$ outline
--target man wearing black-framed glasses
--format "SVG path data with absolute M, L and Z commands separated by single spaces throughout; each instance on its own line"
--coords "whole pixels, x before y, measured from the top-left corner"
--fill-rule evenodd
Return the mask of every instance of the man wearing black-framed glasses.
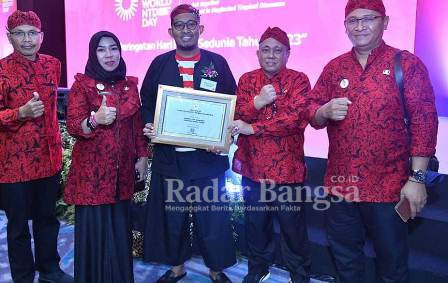
M 192 256 L 191 229 L 193 221 L 194 235 L 205 264 L 208 268 L 211 281 L 215 283 L 227 283 L 231 281 L 222 270 L 233 265 L 236 261 L 229 211 L 226 207 L 228 203 L 221 201 L 226 194 L 224 173 L 229 167 L 228 156 L 200 149 L 160 144 L 154 144 L 153 153 L 151 183 L 151 196 L 148 202 L 144 238 L 144 260 L 168 264 L 172 267 L 158 279 L 159 283 L 177 282 L 187 275 L 183 264 Z M 158 56 L 151 63 L 141 88 L 142 110 L 143 120 L 146 124 L 144 130 L 145 135 L 151 139 L 155 134 L 153 125 L 159 84 L 234 95 L 236 88 L 236 84 L 226 60 L 218 54 L 199 48 L 199 36 L 204 32 L 204 27 L 200 22 L 199 11 L 190 5 L 183 4 L 176 7 L 171 13 L 171 25 L 167 31 L 176 43 L 176 49 Z M 219 197 L 219 201 L 202 199 L 198 201 L 183 201 L 175 196 L 172 202 L 168 202 L 168 192 L 173 189 L 171 179 L 184 185 L 179 193 L 184 197 L 188 194 L 187 187 L 196 186 L 201 193 L 215 191 Z M 180 211 L 167 210 L 165 205 L 179 207 Z M 215 210 L 211 207 L 219 207 L 223 210 Z M 213 186 L 212 190 L 205 189 Z
M 372 240 L 376 256 L 376 282 L 409 282 L 407 234 L 407 226 L 395 211 L 396 204 L 402 199 L 409 202 L 410 217 L 414 218 L 426 203 L 426 191 L 424 177 L 429 159 L 435 152 L 438 121 L 434 95 L 426 68 L 419 58 L 407 51 L 401 51 L 386 44 L 383 40 L 383 34 L 390 23 L 382 0 L 349 0 L 346 6 L 344 23 L 347 34 L 353 45 L 352 50 L 332 60 L 324 69 L 314 88 L 310 93 L 310 124 L 316 128 L 327 128 L 329 143 L 328 163 L 324 183 L 330 194 L 331 205 L 326 212 L 327 237 L 340 281 L 344 283 L 365 282 L 365 257 L 363 249 L 365 241 L 365 231 Z M 396 68 L 401 69 L 404 83 L 403 102 L 396 79 L 399 75 Z M 404 121 L 405 107 L 410 114 L 409 129 Z M 401 55 L 401 61 L 396 59 L 397 54 Z
M 16 11 L 8 18 L 7 37 L 14 50 L 12 54 L 0 60 L 0 192 L 8 221 L 7 230 L 8 254 L 13 282 L 33 282 L 36 269 L 39 273 L 39 282 L 73 282 L 73 278 L 62 271 L 59 266 L 60 258 L 57 249 L 57 239 L 60 225 L 56 215 L 56 203 L 59 193 L 60 172 L 62 163 L 61 140 L 56 112 L 57 89 L 61 72 L 59 59 L 38 53 L 43 40 L 40 18 L 33 12 Z M 31 237 L 27 223 L 31 217 L 34 242 L 34 256 L 31 247 Z

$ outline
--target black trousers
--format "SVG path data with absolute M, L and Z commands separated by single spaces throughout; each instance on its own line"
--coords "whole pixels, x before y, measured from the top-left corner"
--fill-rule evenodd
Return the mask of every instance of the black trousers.
M 129 283 L 134 282 L 133 277 L 132 238 L 130 219 L 130 201 L 120 201 L 114 204 L 90 206 L 75 205 L 75 282 L 80 283 Z
M 409 282 L 408 265 L 408 249 L 407 236 L 408 232 L 406 223 L 401 220 L 394 209 L 395 203 L 356 203 L 343 201 L 339 203 L 331 202 L 330 208 L 326 212 L 326 224 L 328 240 L 334 259 L 340 282 L 349 283 L 363 282 L 365 262 L 364 247 L 366 231 L 372 240 L 376 256 L 376 282 L 393 283 Z
M 144 260 L 159 262 L 174 266 L 182 264 L 192 256 L 192 237 L 193 233 L 206 266 L 215 271 L 220 271 L 235 264 L 236 260 L 234 243 L 227 202 L 221 200 L 226 197 L 224 172 L 217 176 L 197 179 L 173 178 L 153 172 L 151 178 L 151 196 L 147 208 L 144 237 Z M 179 188 L 179 184 L 183 184 L 183 189 L 178 190 L 178 193 L 172 193 L 172 188 Z M 216 189 L 206 189 L 207 187 Z
M 50 273 L 59 270 L 59 262 L 60 258 L 57 251 L 57 240 L 60 224 L 56 217 L 55 208 L 59 192 L 59 185 L 60 175 L 59 173 L 51 177 L 25 182 L 6 184 L 1 184 L 1 192 L 6 215 L 8 220 L 7 227 L 7 234 L 8 254 L 12 277 L 14 282 L 33 282 L 36 270 L 40 272 Z M 30 217 L 32 220 L 32 227 L 35 249 L 34 259 L 31 247 L 31 237 L 28 224 Z
M 310 264 L 309 247 L 305 215 L 305 209 L 304 202 L 296 202 L 299 195 L 301 200 L 305 201 L 304 195 L 303 191 L 299 191 L 292 189 L 301 185 L 295 184 L 276 185 L 274 188 L 267 190 L 265 200 L 274 199 L 271 201 L 263 201 L 261 184 L 244 177 L 242 177 L 242 185 L 244 190 L 245 212 L 245 225 L 248 253 L 248 265 L 249 273 L 259 273 L 267 269 L 273 262 L 275 254 L 275 243 L 273 239 L 274 232 L 273 225 L 273 220 L 276 216 L 280 227 L 280 235 L 281 237 L 280 246 L 283 263 L 289 271 L 294 282 L 309 282 L 309 274 Z M 281 187 L 284 186 L 291 188 L 291 199 L 283 202 L 279 195 L 286 192 Z M 274 198 L 273 193 L 278 197 Z

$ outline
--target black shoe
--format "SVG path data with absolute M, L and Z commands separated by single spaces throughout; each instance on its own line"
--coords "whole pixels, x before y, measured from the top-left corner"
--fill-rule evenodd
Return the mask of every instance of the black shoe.
M 212 282 L 215 283 L 232 283 L 232 282 L 223 272 L 219 272 L 216 277 L 216 279 L 214 279 L 210 276 L 209 276 Z
M 65 273 L 61 270 L 58 270 L 58 271 L 50 273 L 44 273 L 40 272 L 39 275 L 38 281 L 41 283 L 73 283 L 75 279 L 71 276 Z
M 263 282 L 268 279 L 269 279 L 270 275 L 269 270 L 268 272 L 267 270 L 260 273 L 255 273 L 257 274 L 250 273 L 245 276 L 243 280 L 243 283 L 259 283 Z
M 183 274 L 179 276 L 175 276 L 175 274 L 172 270 L 168 270 L 168 271 L 155 282 L 158 283 L 174 283 L 179 281 L 186 276 L 187 273 L 186 272 Z

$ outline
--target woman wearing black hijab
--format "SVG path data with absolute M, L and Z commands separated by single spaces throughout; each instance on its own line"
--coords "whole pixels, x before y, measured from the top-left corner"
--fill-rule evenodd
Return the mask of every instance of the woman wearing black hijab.
M 147 144 L 142 132 L 143 126 L 140 113 L 140 102 L 137 86 L 137 77 L 126 77 L 126 66 L 121 56 L 121 47 L 118 38 L 110 32 L 102 31 L 94 34 L 89 43 L 89 56 L 84 74 L 77 74 L 69 95 L 68 104 L 67 127 L 69 133 L 77 139 L 73 148 L 71 168 L 68 175 L 64 193 L 66 202 L 75 205 L 75 282 L 98 283 L 133 282 L 132 249 L 132 238 L 130 222 L 130 200 L 133 194 L 135 181 L 141 181 L 145 177 L 148 153 Z

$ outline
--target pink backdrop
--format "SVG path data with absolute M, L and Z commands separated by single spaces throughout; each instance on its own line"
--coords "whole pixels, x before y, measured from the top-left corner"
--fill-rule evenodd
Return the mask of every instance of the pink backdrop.
M 259 66 L 255 54 L 258 38 L 268 26 L 279 26 L 290 34 L 292 46 L 288 67 L 304 71 L 309 77 L 313 85 L 316 81 L 325 64 L 332 58 L 350 49 L 351 45 L 345 33 L 343 24 L 345 0 L 266 0 L 262 1 L 250 0 L 218 0 L 196 1 L 156 0 L 80 0 L 76 1 L 65 0 L 66 10 L 68 85 L 72 85 L 74 73 L 83 72 L 87 58 L 89 40 L 92 34 L 100 30 L 108 30 L 117 34 L 121 41 L 124 50 L 123 55 L 128 67 L 128 74 L 138 76 L 141 82 L 152 59 L 157 55 L 173 49 L 174 45 L 167 32 L 170 23 L 168 15 L 172 8 L 181 3 L 190 3 L 200 9 L 205 30 L 200 42 L 201 47 L 220 53 L 227 58 L 236 80 L 244 73 Z M 414 52 L 414 46 L 417 0 L 384 0 L 388 14 L 391 18 L 389 29 L 385 34 L 385 41 L 396 47 Z M 328 145 L 326 131 L 317 131 L 308 128 L 306 132 L 305 152 L 307 156 L 326 158 Z
M 117 34 L 121 40 L 125 50 L 123 54 L 128 66 L 129 74 L 137 76 L 142 80 L 151 61 L 156 55 L 171 50 L 174 46 L 167 33 L 169 22 L 168 14 L 173 7 L 181 3 L 191 3 L 199 8 L 203 14 L 202 19 L 205 29 L 200 46 L 219 53 L 227 58 L 236 78 L 246 71 L 259 67 L 255 55 L 257 39 L 267 26 L 279 26 L 289 33 L 293 44 L 289 67 L 304 71 L 314 84 L 323 67 L 329 60 L 350 48 L 350 43 L 346 37 L 342 23 L 345 0 L 288 0 L 284 1 L 272 0 L 219 0 L 197 1 L 165 0 L 80 0 L 76 1 L 66 0 L 67 55 L 69 87 L 73 82 L 74 73 L 83 72 L 87 56 L 89 39 L 92 34 L 100 30 L 109 30 Z M 391 18 L 389 29 L 385 34 L 385 40 L 390 44 L 402 49 L 413 51 L 415 38 L 415 52 L 425 63 L 428 68 L 437 97 L 438 110 L 440 118 L 437 154 L 441 162 L 441 172 L 448 173 L 448 82 L 446 78 L 448 74 L 448 42 L 445 37 L 448 32 L 448 3 L 444 0 L 417 0 L 403 0 L 384 0 L 388 14 Z M 305 150 L 307 156 L 326 157 L 328 145 L 326 131 L 317 131 L 307 128 Z M 0 5 L 0 26 L 5 28 L 7 18 L 17 7 L 16 0 L 1 0 Z M 0 39 L 0 56 L 5 57 L 13 51 L 4 32 Z M 221 43 L 226 47 L 218 47 Z M 416 22 L 416 10 L 418 15 Z
M 124 51 L 123 55 L 128 65 L 128 73 L 137 76 L 142 80 L 151 61 L 155 56 L 172 49 L 174 46 L 167 32 L 170 23 L 168 15 L 172 8 L 181 3 L 191 3 L 199 8 L 203 14 L 202 22 L 206 27 L 200 43 L 202 47 L 218 52 L 227 58 L 236 78 L 245 72 L 258 67 L 255 52 L 258 38 L 268 26 L 279 26 L 291 35 L 293 47 L 288 67 L 306 71 L 313 84 L 327 61 L 350 48 L 350 44 L 344 32 L 343 20 L 346 0 L 289 0 L 285 1 L 271 0 L 260 1 L 248 0 L 181 1 L 171 0 L 81 0 L 75 1 L 65 0 L 66 13 L 68 76 L 69 86 L 73 81 L 73 75 L 77 72 L 83 72 L 87 57 L 89 40 L 92 34 L 100 30 L 108 30 L 116 33 L 122 43 Z M 388 12 L 392 19 L 389 30 L 386 34 L 386 41 L 400 48 L 414 50 L 416 0 L 385 0 Z M 221 44 L 227 47 L 215 48 Z M 270 8 L 266 6 L 280 6 Z
M 0 58 L 2 58 L 10 54 L 13 50 L 13 49 L 9 43 L 6 34 L 7 19 L 11 13 L 15 11 L 17 8 L 16 4 L 16 0 L 4 0 L 0 1 L 0 28 L 2 31 L 0 38 Z
M 448 174 L 448 78 L 448 42 L 447 38 L 448 32 L 448 1 L 444 0 L 419 0 L 417 10 L 416 38 L 415 47 L 415 52 L 423 61 L 428 69 L 436 96 L 436 100 L 439 117 L 439 125 L 437 151 L 437 156 L 441 163 L 440 171 Z

